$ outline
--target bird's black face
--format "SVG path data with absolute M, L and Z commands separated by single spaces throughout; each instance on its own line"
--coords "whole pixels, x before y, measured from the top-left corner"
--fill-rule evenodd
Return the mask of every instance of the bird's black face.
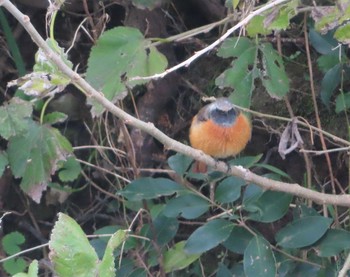
M 215 107 L 217 108 L 212 109 L 210 113 L 210 119 L 212 119 L 215 123 L 224 127 L 230 127 L 235 121 L 238 115 L 238 112 L 232 107 L 231 109 L 225 110 L 220 109 L 220 107 Z

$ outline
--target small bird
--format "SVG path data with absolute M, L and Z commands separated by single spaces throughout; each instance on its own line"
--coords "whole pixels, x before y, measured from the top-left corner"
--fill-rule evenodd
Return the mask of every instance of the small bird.
M 214 102 L 203 107 L 193 119 L 191 124 L 189 137 L 191 146 L 195 148 L 203 151 L 203 152 L 216 158 L 225 158 L 239 154 L 244 149 L 251 137 L 251 124 L 249 119 L 239 110 L 232 105 L 228 98 L 219 98 Z M 195 171 L 200 172 L 206 171 L 206 166 L 199 164 L 195 170 Z

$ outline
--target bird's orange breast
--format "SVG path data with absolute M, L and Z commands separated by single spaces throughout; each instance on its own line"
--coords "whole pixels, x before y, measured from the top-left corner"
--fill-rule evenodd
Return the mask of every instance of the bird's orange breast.
M 199 121 L 195 115 L 190 130 L 190 142 L 193 147 L 202 151 L 207 154 L 217 158 L 224 158 L 236 155 L 243 150 L 250 139 L 251 135 L 251 125 L 249 119 L 241 112 L 232 125 L 226 127 L 218 125 L 211 120 L 203 121 Z

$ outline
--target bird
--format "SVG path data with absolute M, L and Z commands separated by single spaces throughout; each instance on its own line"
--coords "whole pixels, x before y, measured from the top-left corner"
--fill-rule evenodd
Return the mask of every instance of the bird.
M 198 113 L 193 117 L 189 133 L 189 139 L 192 147 L 198 149 L 215 158 L 223 159 L 231 156 L 235 156 L 241 152 L 245 148 L 251 137 L 252 128 L 251 123 L 247 116 L 244 114 L 232 104 L 228 98 L 222 97 L 200 109 Z M 206 172 L 206 165 L 200 163 L 194 166 L 194 171 L 201 173 Z

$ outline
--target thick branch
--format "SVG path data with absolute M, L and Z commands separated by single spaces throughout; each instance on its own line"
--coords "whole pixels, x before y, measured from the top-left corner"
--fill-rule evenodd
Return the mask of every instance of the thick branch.
M 9 0 L 0 0 L 0 6 L 3 5 L 23 26 L 31 36 L 33 40 L 38 46 L 44 50 L 48 58 L 52 60 L 60 69 L 65 74 L 70 77 L 74 84 L 85 91 L 86 95 L 96 100 L 100 103 L 110 112 L 124 121 L 128 124 L 147 132 L 161 142 L 167 148 L 189 156 L 196 160 L 203 162 L 217 170 L 223 172 L 227 172 L 227 166 L 225 163 L 216 161 L 216 160 L 200 151 L 190 147 L 170 138 L 159 130 L 151 123 L 147 123 L 137 119 L 122 110 L 106 99 L 101 93 L 96 90 L 75 72 L 68 67 L 60 58 L 57 54 L 52 51 L 30 22 L 29 17 L 20 12 Z M 322 193 L 305 188 L 297 184 L 291 184 L 268 179 L 257 175 L 242 167 L 238 166 L 232 166 L 229 171 L 232 175 L 238 176 L 247 182 L 256 184 L 267 190 L 272 190 L 284 192 L 297 196 L 309 199 L 322 204 L 329 204 L 350 207 L 350 195 L 335 195 Z M 271 7 L 283 2 L 282 0 L 279 0 L 269 3 Z M 253 17 L 248 15 L 250 19 Z M 239 23 L 240 27 L 243 24 Z M 257 14 L 255 10 L 254 14 Z

